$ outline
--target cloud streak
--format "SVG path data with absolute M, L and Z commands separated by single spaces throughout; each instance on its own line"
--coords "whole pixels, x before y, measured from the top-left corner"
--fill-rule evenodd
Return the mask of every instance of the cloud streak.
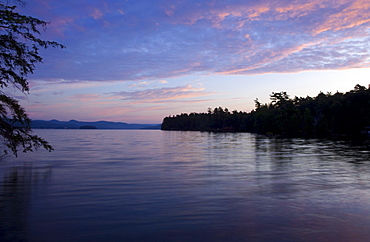
M 296 1 L 284 0 L 280 1 L 260 0 L 256 1 L 234 0 L 230 1 L 208 0 L 201 1 L 197 0 L 172 1 L 168 0 L 154 1 L 125 1 L 111 0 L 102 1 L 92 0 L 87 4 L 81 0 L 47 1 L 35 0 L 33 4 L 23 10 L 49 21 L 48 35 L 67 46 L 67 50 L 48 50 L 45 54 L 45 64 L 39 66 L 33 78 L 46 80 L 63 79 L 74 82 L 87 81 L 104 81 L 161 79 L 192 74 L 239 74 L 243 75 L 273 73 L 298 72 L 308 70 L 324 70 L 368 67 L 370 55 L 369 51 L 370 3 L 366 0 L 324 0 Z
M 269 73 L 290 73 L 307 72 L 298 75 L 325 75 L 312 70 L 338 70 L 364 68 L 355 72 L 366 73 L 370 57 L 370 2 L 366 0 L 227 0 L 157 0 L 88 0 L 32 0 L 24 7 L 18 8 L 25 14 L 51 22 L 41 37 L 62 43 L 67 49 L 57 49 L 39 50 L 45 62 L 37 66 L 34 74 L 29 77 L 31 93 L 26 100 L 21 100 L 32 118 L 44 118 L 95 120 L 102 119 L 119 121 L 160 120 L 165 116 L 181 112 L 205 111 L 207 107 L 226 106 L 231 109 L 246 109 L 253 108 L 253 99 L 284 88 L 282 78 L 294 76 L 293 83 L 300 82 L 295 75 L 259 75 Z M 321 90 L 324 83 L 332 83 L 329 79 L 323 80 L 315 78 Z M 311 80 L 304 84 L 313 85 Z
M 149 89 L 129 92 L 125 91 L 109 93 L 112 97 L 119 98 L 120 100 L 127 101 L 131 104 L 148 103 L 169 103 L 174 101 L 178 101 L 187 102 L 186 99 L 196 98 L 212 94 L 214 93 L 209 92 L 205 92 L 203 88 L 196 88 L 189 85 L 185 85 L 187 86 L 170 87 L 153 89 Z M 190 100 L 191 103 L 195 100 Z

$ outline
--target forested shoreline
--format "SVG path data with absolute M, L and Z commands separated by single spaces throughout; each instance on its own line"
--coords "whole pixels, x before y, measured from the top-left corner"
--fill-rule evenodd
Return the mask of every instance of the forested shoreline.
M 356 85 L 353 90 L 343 93 L 338 92 L 334 94 L 329 93 L 325 94 L 321 92 L 315 97 L 296 97 L 292 98 L 285 92 L 272 93 L 270 96 L 270 102 L 265 104 L 260 103 L 257 98 L 255 101 L 255 109 L 250 112 L 244 112 L 235 110 L 230 112 L 227 108 L 218 107 L 213 110 L 209 108 L 207 113 L 184 113 L 177 115 L 165 117 L 162 124 L 162 130 L 197 131 L 232 132 L 248 132 L 260 134 L 287 137 L 337 137 L 335 136 L 346 137 L 363 136 L 367 135 L 370 128 L 370 84 L 368 88 L 360 85 Z

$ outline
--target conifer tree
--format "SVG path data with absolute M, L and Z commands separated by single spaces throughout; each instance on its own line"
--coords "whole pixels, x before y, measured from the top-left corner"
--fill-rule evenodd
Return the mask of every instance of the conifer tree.
M 42 147 L 50 151 L 54 148 L 44 139 L 36 135 L 32 134 L 30 123 L 31 122 L 25 110 L 14 97 L 12 97 L 4 91 L 8 88 L 16 88 L 25 94 L 29 94 L 29 84 L 27 80 L 27 76 L 33 73 L 35 68 L 35 64 L 42 62 L 42 58 L 39 54 L 39 49 L 43 48 L 54 47 L 64 48 L 64 46 L 56 42 L 43 40 L 39 38 L 42 29 L 44 30 L 48 23 L 39 19 L 17 13 L 17 7 L 0 3 L 0 137 L 2 140 L 4 154 L 7 154 L 9 150 L 16 156 L 19 151 L 26 152 Z

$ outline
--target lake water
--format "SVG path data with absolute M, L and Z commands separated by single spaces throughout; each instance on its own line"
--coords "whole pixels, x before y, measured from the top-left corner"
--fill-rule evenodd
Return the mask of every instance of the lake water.
M 146 130 L 36 130 L 36 133 L 47 139 L 55 148 L 54 152 L 38 151 L 33 153 L 21 154 L 19 158 L 9 158 L 0 162 L 0 241 L 368 241 L 370 237 L 370 151 L 368 146 L 340 141 L 292 139 L 273 139 L 246 133 L 219 133 Z

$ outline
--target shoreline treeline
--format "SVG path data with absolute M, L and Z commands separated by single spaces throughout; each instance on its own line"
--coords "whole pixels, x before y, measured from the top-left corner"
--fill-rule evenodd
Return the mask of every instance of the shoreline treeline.
M 362 135 L 368 131 L 370 127 L 370 89 L 360 85 L 356 85 L 353 90 L 345 93 L 325 94 L 321 92 L 315 97 L 300 97 L 290 98 L 286 92 L 272 93 L 270 96 L 270 102 L 266 104 L 262 104 L 256 98 L 255 103 L 255 109 L 248 113 L 235 110 L 231 112 L 226 108 L 221 107 L 210 109 L 205 113 L 183 113 L 179 115 L 165 117 L 162 124 L 162 130 L 201 131 L 230 132 L 249 132 L 268 135 L 273 135 L 287 137 L 321 137 L 344 136 L 357 136 Z

